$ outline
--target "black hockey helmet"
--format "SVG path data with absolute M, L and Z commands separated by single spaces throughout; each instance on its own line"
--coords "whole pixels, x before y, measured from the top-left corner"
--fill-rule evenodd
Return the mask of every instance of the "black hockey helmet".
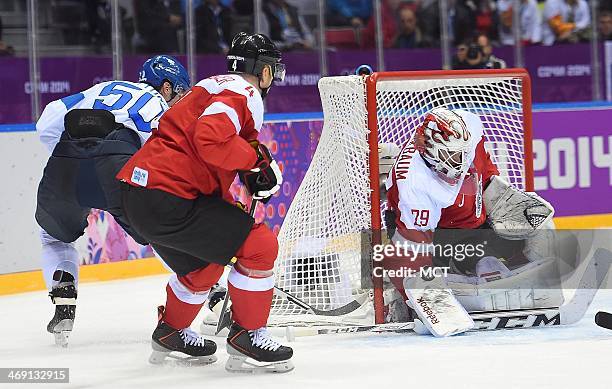
M 262 34 L 248 34 L 244 32 L 239 32 L 234 38 L 228 53 L 227 58 L 228 72 L 238 74 L 244 73 L 253 75 L 260 78 L 263 70 L 267 64 L 271 67 L 273 79 L 276 81 L 283 81 L 285 74 L 285 65 L 281 62 L 281 53 L 276 47 L 274 43 L 266 36 Z

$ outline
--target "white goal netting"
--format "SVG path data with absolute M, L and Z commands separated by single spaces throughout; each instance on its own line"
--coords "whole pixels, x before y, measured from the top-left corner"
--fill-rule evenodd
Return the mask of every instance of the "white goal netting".
M 324 113 L 324 127 L 315 155 L 290 207 L 279 234 L 279 256 L 276 263 L 276 285 L 318 309 L 329 310 L 343 306 L 365 293 L 361 280 L 363 267 L 361 255 L 361 231 L 371 229 L 371 211 L 380 212 L 381 203 L 372 208 L 370 201 L 369 130 L 365 79 L 359 76 L 326 77 L 320 80 L 319 87 Z M 526 189 L 524 169 L 525 154 L 524 142 L 522 78 L 518 76 L 487 77 L 415 79 L 407 77 L 379 80 L 376 84 L 376 113 L 378 122 L 377 133 L 378 142 L 394 142 L 400 147 L 409 140 L 426 113 L 435 107 L 461 108 L 479 114 L 485 128 L 486 147 L 503 176 L 518 188 Z M 343 318 L 311 315 L 291 302 L 275 297 L 272 309 L 270 324 L 342 322 Z

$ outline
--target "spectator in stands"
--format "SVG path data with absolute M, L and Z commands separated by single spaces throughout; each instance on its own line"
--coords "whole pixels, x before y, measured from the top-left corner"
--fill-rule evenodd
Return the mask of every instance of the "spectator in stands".
M 600 38 L 601 41 L 608 40 L 612 40 L 612 12 L 608 11 L 604 11 L 599 15 L 598 22 Z
M 123 32 L 123 47 L 126 52 L 131 53 L 133 52 L 133 40 L 135 35 L 134 14 L 134 0 L 119 0 L 121 19 L 121 24 Z
M 493 48 L 490 40 L 488 36 L 484 34 L 479 34 L 476 38 L 475 43 L 480 47 L 482 55 L 482 61 L 484 64 L 484 68 L 493 69 L 502 69 L 507 67 L 506 62 L 503 60 L 493 55 Z
M 85 11 L 88 27 L 88 41 L 93 45 L 96 52 L 111 51 L 111 4 L 110 0 L 89 0 L 85 2 Z M 123 49 L 131 53 L 131 45 L 134 32 L 134 9 L 132 0 L 118 0 L 119 12 L 121 19 Z
M 453 56 L 451 65 L 452 69 L 460 69 L 465 68 L 465 64 L 467 53 L 468 48 L 468 44 L 464 43 L 462 43 L 457 46 L 455 55 Z
M 471 39 L 475 32 L 487 34 L 489 36 L 496 38 L 498 21 L 495 2 L 490 0 L 457 0 L 452 10 L 452 27 L 454 40 L 456 44 Z
M 111 36 L 111 20 L 110 3 L 106 0 L 91 0 L 86 2 L 86 12 L 89 30 L 89 37 L 93 46 L 97 52 L 102 51 L 103 46 L 110 50 Z
M 14 55 L 14 51 L 13 47 L 8 45 L 4 42 L 2 40 L 2 31 L 3 27 L 2 24 L 2 20 L 0 17 L 0 56 L 5 56 Z
M 197 52 L 202 53 L 214 53 L 227 54 L 232 39 L 231 22 L 231 10 L 227 7 L 221 4 L 219 0 L 206 0 L 195 9 L 196 38 Z
M 541 29 L 542 20 L 541 13 L 536 0 L 521 0 L 520 10 L 519 8 L 520 21 L 519 25 L 520 27 L 521 41 L 523 45 L 535 44 L 540 42 L 542 33 Z M 498 0 L 499 30 L 499 40 L 502 45 L 514 45 L 513 26 L 513 21 L 514 13 L 513 6 L 514 0 Z
M 402 4 L 401 0 L 383 0 L 381 10 L 382 10 L 381 14 L 383 38 L 383 47 L 388 48 L 393 47 L 397 33 L 397 27 L 398 23 L 397 16 L 400 8 Z M 375 18 L 371 16 L 362 34 L 362 47 L 367 48 L 375 47 L 376 43 L 376 33 Z
M 457 44 L 459 49 L 463 49 L 463 45 L 460 43 L 466 41 L 471 37 L 475 30 L 475 6 L 473 1 L 465 0 L 457 0 L 451 11 L 452 31 L 455 44 Z
M 476 2 L 477 6 L 475 16 L 476 33 L 485 34 L 492 39 L 497 40 L 499 19 L 498 21 L 497 2 L 492 0 L 481 0 Z
M 137 19 L 137 28 L 141 41 L 140 51 L 147 53 L 174 53 L 179 50 L 177 32 L 183 25 L 183 18 L 181 15 L 181 7 L 180 0 L 134 0 L 135 15 Z
M 429 42 L 426 42 L 417 24 L 417 18 L 415 12 L 409 8 L 402 8 L 399 12 L 399 16 L 400 20 L 399 25 L 399 32 L 394 43 L 394 47 L 399 48 L 420 48 L 430 46 Z
M 585 0 L 546 0 L 543 15 L 543 45 L 551 45 L 556 42 L 563 43 L 572 43 L 589 40 L 589 28 L 591 21 L 588 5 Z
M 372 13 L 372 0 L 328 0 L 328 13 L 327 20 L 329 25 L 338 26 L 351 26 L 355 28 L 361 28 L 367 23 Z
M 232 36 L 240 32 L 245 32 L 250 34 L 254 32 L 254 0 L 232 0 L 233 17 L 232 18 Z
M 440 20 L 439 11 L 439 0 L 416 0 L 414 8 L 416 11 L 418 26 L 423 36 L 423 40 L 434 46 L 438 46 L 440 41 L 441 32 L 440 31 L 440 23 L 431 22 Z
M 285 0 L 264 0 L 263 7 L 270 29 L 270 38 L 274 41 L 278 48 L 282 50 L 305 49 L 312 49 L 314 45 L 314 39 L 309 28 L 298 13 L 298 8 L 290 4 Z

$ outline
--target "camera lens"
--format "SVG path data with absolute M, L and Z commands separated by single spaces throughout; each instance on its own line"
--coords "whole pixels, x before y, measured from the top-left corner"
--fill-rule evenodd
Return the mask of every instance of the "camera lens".
M 472 44 L 474 45 L 470 45 L 467 54 L 467 58 L 473 60 L 473 59 L 477 59 L 481 50 L 479 46 Z

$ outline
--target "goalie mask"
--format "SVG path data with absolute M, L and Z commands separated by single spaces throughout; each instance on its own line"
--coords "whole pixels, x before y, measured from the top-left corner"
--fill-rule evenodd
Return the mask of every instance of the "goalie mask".
M 435 108 L 427 114 L 422 125 L 417 129 L 415 137 L 415 146 L 430 168 L 436 172 L 441 179 L 452 185 L 456 185 L 466 174 L 471 164 L 469 157 L 471 146 L 471 135 L 464 120 L 457 113 L 445 108 Z

